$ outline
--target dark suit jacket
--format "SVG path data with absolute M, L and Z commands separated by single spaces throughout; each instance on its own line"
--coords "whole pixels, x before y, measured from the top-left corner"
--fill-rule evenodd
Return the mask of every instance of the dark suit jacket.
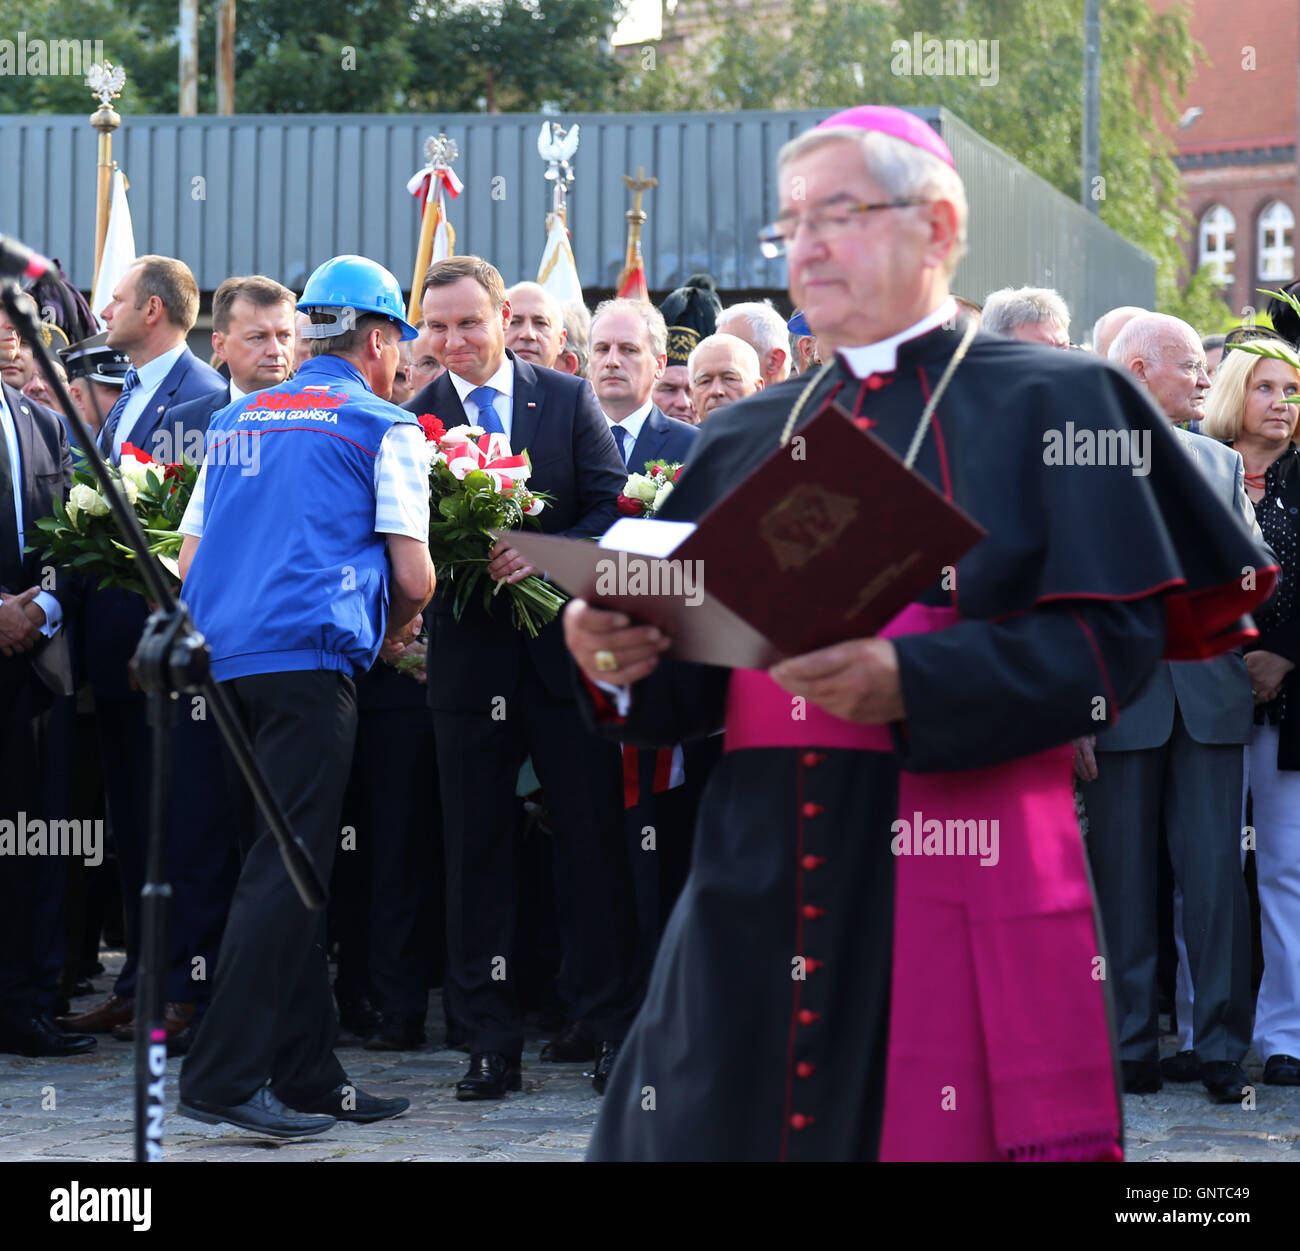
M 186 348 L 158 387 L 132 429 L 128 441 L 160 460 L 177 461 L 187 446 L 202 446 L 202 436 L 211 413 L 202 414 L 202 424 L 191 429 L 169 418 L 177 408 L 189 402 L 228 394 L 228 381 Z M 136 648 L 149 611 L 142 596 L 115 589 L 94 592 L 86 603 L 85 646 L 86 673 L 97 697 L 123 699 L 131 694 L 126 667 Z
M 543 532 L 579 538 L 598 538 L 618 517 L 616 500 L 627 474 L 591 387 L 587 380 L 532 364 L 507 352 L 514 363 L 515 377 L 510 447 L 516 452 L 528 449 L 533 467 L 529 487 L 553 497 L 539 517 Z M 431 606 L 429 703 L 435 710 L 489 711 L 494 695 L 511 699 L 523 665 L 533 664 L 549 692 L 561 699 L 573 699 L 559 619 L 531 639 L 512 625 L 509 605 L 502 600 L 488 614 L 476 592 L 459 622 L 452 618 L 450 588 L 442 583 Z M 433 413 L 449 428 L 468 420 L 449 374 L 440 375 L 402 406 L 417 414 Z
M 224 388 L 175 405 L 167 409 L 151 436 L 151 442 L 161 450 L 178 451 L 191 461 L 202 462 L 204 451 L 203 435 L 214 415 L 230 403 L 230 389 L 227 383 Z M 174 463 L 181 458 L 173 454 L 167 458 Z M 146 446 L 147 451 L 157 459 L 163 459 Z
M 22 657 L 7 658 L 0 655 L 0 666 L 34 668 L 45 686 L 56 693 L 71 693 L 72 687 L 66 628 L 79 608 L 80 586 L 78 580 L 57 570 L 53 585 L 45 586 L 39 550 L 40 533 L 34 522 L 53 513 L 54 499 L 65 499 L 71 484 L 72 464 L 65 428 L 57 413 L 29 399 L 7 384 L 1 383 L 17 436 L 21 473 L 24 545 L 36 545 L 38 550 L 24 553 L 21 585 L 3 588 L 16 594 L 34 585 L 42 585 L 63 607 L 65 626 L 53 637 Z M 0 543 L 16 545 L 15 517 L 5 508 L 0 516 Z
M 699 435 L 699 429 L 691 424 L 666 416 L 657 406 L 653 406 L 642 426 L 627 462 L 628 473 L 644 473 L 646 461 L 685 462 L 692 446 Z
M 1192 739 L 1203 744 L 1244 744 L 1250 742 L 1254 713 L 1249 677 L 1241 651 L 1235 650 L 1205 661 L 1161 662 L 1141 692 L 1123 710 L 1116 723 L 1097 736 L 1097 752 L 1145 750 L 1163 745 L 1172 733 L 1176 706 Z M 1266 548 L 1245 487 L 1244 466 L 1240 454 L 1216 441 L 1175 427 L 1172 431 L 1194 465 L 1188 472 L 1200 471 L 1261 547 L 1259 567 L 1277 562 Z

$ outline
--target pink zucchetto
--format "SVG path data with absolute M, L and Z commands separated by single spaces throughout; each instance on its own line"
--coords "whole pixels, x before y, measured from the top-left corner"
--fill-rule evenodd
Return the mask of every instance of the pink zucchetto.
M 892 106 L 869 106 L 863 105 L 840 111 L 822 122 L 815 128 L 846 127 L 883 133 L 925 150 L 955 169 L 955 161 L 946 143 L 932 127 L 910 112 Z

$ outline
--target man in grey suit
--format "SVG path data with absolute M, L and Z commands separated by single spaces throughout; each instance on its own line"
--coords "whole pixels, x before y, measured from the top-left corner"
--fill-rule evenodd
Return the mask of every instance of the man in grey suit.
M 1251 965 L 1248 903 L 1240 866 L 1240 814 L 1244 744 L 1249 741 L 1254 710 L 1250 681 L 1242 655 L 1234 652 L 1206 661 L 1162 662 L 1145 688 L 1102 735 L 1076 742 L 1076 762 L 1089 821 L 1088 848 L 1109 956 L 1125 1091 L 1148 1094 L 1162 1086 L 1158 1060 L 1156 871 L 1159 831 L 1163 819 L 1175 879 L 1182 891 L 1184 929 L 1194 998 L 1194 1035 L 1201 1079 L 1214 1102 L 1240 1101 L 1246 1082 L 1241 1066 L 1251 1038 Z M 1263 542 L 1244 483 L 1241 455 L 1222 444 L 1177 428 L 1177 423 L 1200 419 L 1209 381 L 1199 335 L 1184 321 L 1160 314 L 1144 314 L 1129 322 L 1112 343 L 1109 359 L 1130 371 L 1170 420 L 1189 457 L 1187 471 L 1203 473 L 1259 540 L 1261 566 L 1275 563 Z

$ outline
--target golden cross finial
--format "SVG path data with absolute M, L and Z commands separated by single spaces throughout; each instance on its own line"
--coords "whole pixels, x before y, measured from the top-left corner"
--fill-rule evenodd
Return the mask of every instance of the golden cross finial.
M 639 165 L 636 178 L 626 174 L 622 176 L 625 186 L 634 193 L 633 205 L 631 213 L 641 214 L 641 199 L 644 192 L 657 186 L 657 178 L 652 176 L 647 178 L 643 167 Z

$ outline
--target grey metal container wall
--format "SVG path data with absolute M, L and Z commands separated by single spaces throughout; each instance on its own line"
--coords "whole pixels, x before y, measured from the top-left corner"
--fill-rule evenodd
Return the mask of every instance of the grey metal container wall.
M 946 109 L 915 110 L 938 129 L 952 151 L 969 200 L 968 253 L 955 276 L 952 289 L 977 302 L 999 287 L 1028 285 L 1052 287 L 1063 295 L 1072 313 L 1071 341 L 1084 342 L 1096 318 L 1107 309 L 1126 304 L 1154 309 L 1156 266 L 1153 256 L 1108 227 L 1076 201 L 1070 199 L 989 142 Z
M 184 118 L 126 116 L 114 140 L 114 155 L 131 183 L 129 196 L 138 249 L 181 257 L 194 269 L 201 287 L 210 291 L 231 273 L 266 272 L 298 290 L 314 265 L 339 252 L 361 252 L 387 264 L 405 285 L 411 280 L 418 223 L 415 202 L 404 190 L 428 135 L 444 130 L 461 148 L 455 165 L 466 191 L 449 209 L 458 252 L 476 252 L 494 260 L 508 281 L 536 276 L 551 190 L 536 145 L 541 115 L 282 115 Z M 645 198 L 644 252 L 650 288 L 668 289 L 696 270 L 712 271 L 722 288 L 785 288 L 785 262 L 762 259 L 754 235 L 778 211 L 773 170 L 780 145 L 828 114 L 824 111 L 563 116 L 562 123 L 582 125 L 569 219 L 581 280 L 586 287 L 612 287 L 623 261 L 629 195 L 620 178 L 642 166 L 660 182 Z M 970 194 L 972 252 L 957 275 L 956 289 L 977 300 L 997 285 L 1030 282 L 1056 285 L 1071 303 L 1079 326 L 1116 303 L 1150 304 L 1154 295 L 1154 262 L 943 110 L 918 110 L 950 141 Z M 13 117 L 0 120 L 0 162 L 22 176 L 0 182 L 0 229 L 61 260 L 78 285 L 89 288 L 93 267 L 96 134 L 82 117 Z

